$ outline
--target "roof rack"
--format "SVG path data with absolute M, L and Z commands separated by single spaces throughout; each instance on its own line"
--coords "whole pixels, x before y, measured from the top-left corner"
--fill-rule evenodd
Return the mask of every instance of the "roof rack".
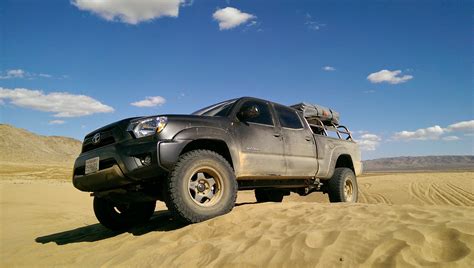
M 347 135 L 344 140 L 348 140 L 353 141 L 352 133 L 351 132 L 346 126 L 334 124 L 327 121 L 325 125 L 320 119 L 316 117 L 311 117 L 313 118 L 305 118 L 305 119 L 315 134 L 321 134 L 319 135 L 329 136 L 327 131 L 334 131 L 337 135 L 339 139 L 343 139 L 345 138 L 341 135 Z M 315 132 L 313 128 L 319 129 L 320 130 Z

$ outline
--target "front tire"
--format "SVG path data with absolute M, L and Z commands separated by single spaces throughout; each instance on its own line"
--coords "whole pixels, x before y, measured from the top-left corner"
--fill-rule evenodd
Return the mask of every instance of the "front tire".
M 237 196 L 238 187 L 236 178 L 233 170 L 227 160 L 217 153 L 207 150 L 195 150 L 184 154 L 180 157 L 173 170 L 167 182 L 165 203 L 172 214 L 176 219 L 185 223 L 195 223 L 204 221 L 214 217 L 228 213 L 233 209 Z
M 107 228 L 113 230 L 125 230 L 134 226 L 135 225 L 146 222 L 150 219 L 154 212 L 156 204 L 156 202 L 146 202 L 123 204 L 116 203 L 104 198 L 94 197 L 93 205 L 95 214 L 99 222 Z
M 358 187 L 356 177 L 354 173 L 351 169 L 347 168 L 336 168 L 335 171 L 328 184 L 328 193 L 330 202 L 349 202 L 356 203 L 358 199 Z

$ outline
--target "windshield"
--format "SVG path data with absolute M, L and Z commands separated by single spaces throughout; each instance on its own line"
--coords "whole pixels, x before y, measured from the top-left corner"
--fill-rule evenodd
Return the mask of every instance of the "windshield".
M 213 116 L 227 116 L 234 103 L 236 102 L 236 99 L 226 101 L 222 102 L 209 106 L 192 113 L 192 115 Z

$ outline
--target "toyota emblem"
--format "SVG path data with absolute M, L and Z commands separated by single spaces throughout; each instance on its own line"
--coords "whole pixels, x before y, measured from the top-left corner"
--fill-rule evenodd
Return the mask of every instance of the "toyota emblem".
M 93 136 L 92 141 L 93 144 L 96 144 L 100 142 L 100 140 L 101 136 L 100 133 L 101 132 L 97 133 Z

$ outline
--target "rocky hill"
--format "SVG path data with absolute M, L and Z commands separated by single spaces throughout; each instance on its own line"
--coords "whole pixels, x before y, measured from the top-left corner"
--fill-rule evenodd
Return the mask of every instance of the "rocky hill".
M 0 124 L 0 162 L 8 163 L 29 164 L 60 164 L 58 165 L 74 163 L 75 158 L 79 155 L 81 148 L 81 142 L 71 138 L 55 136 L 43 136 L 32 133 L 24 129 L 17 128 L 10 125 Z
M 383 158 L 364 161 L 364 172 L 400 171 L 427 171 L 434 170 L 432 171 L 447 170 L 474 170 L 474 156 L 472 155 L 459 156 L 451 155 L 445 156 L 430 156 L 408 157 Z

